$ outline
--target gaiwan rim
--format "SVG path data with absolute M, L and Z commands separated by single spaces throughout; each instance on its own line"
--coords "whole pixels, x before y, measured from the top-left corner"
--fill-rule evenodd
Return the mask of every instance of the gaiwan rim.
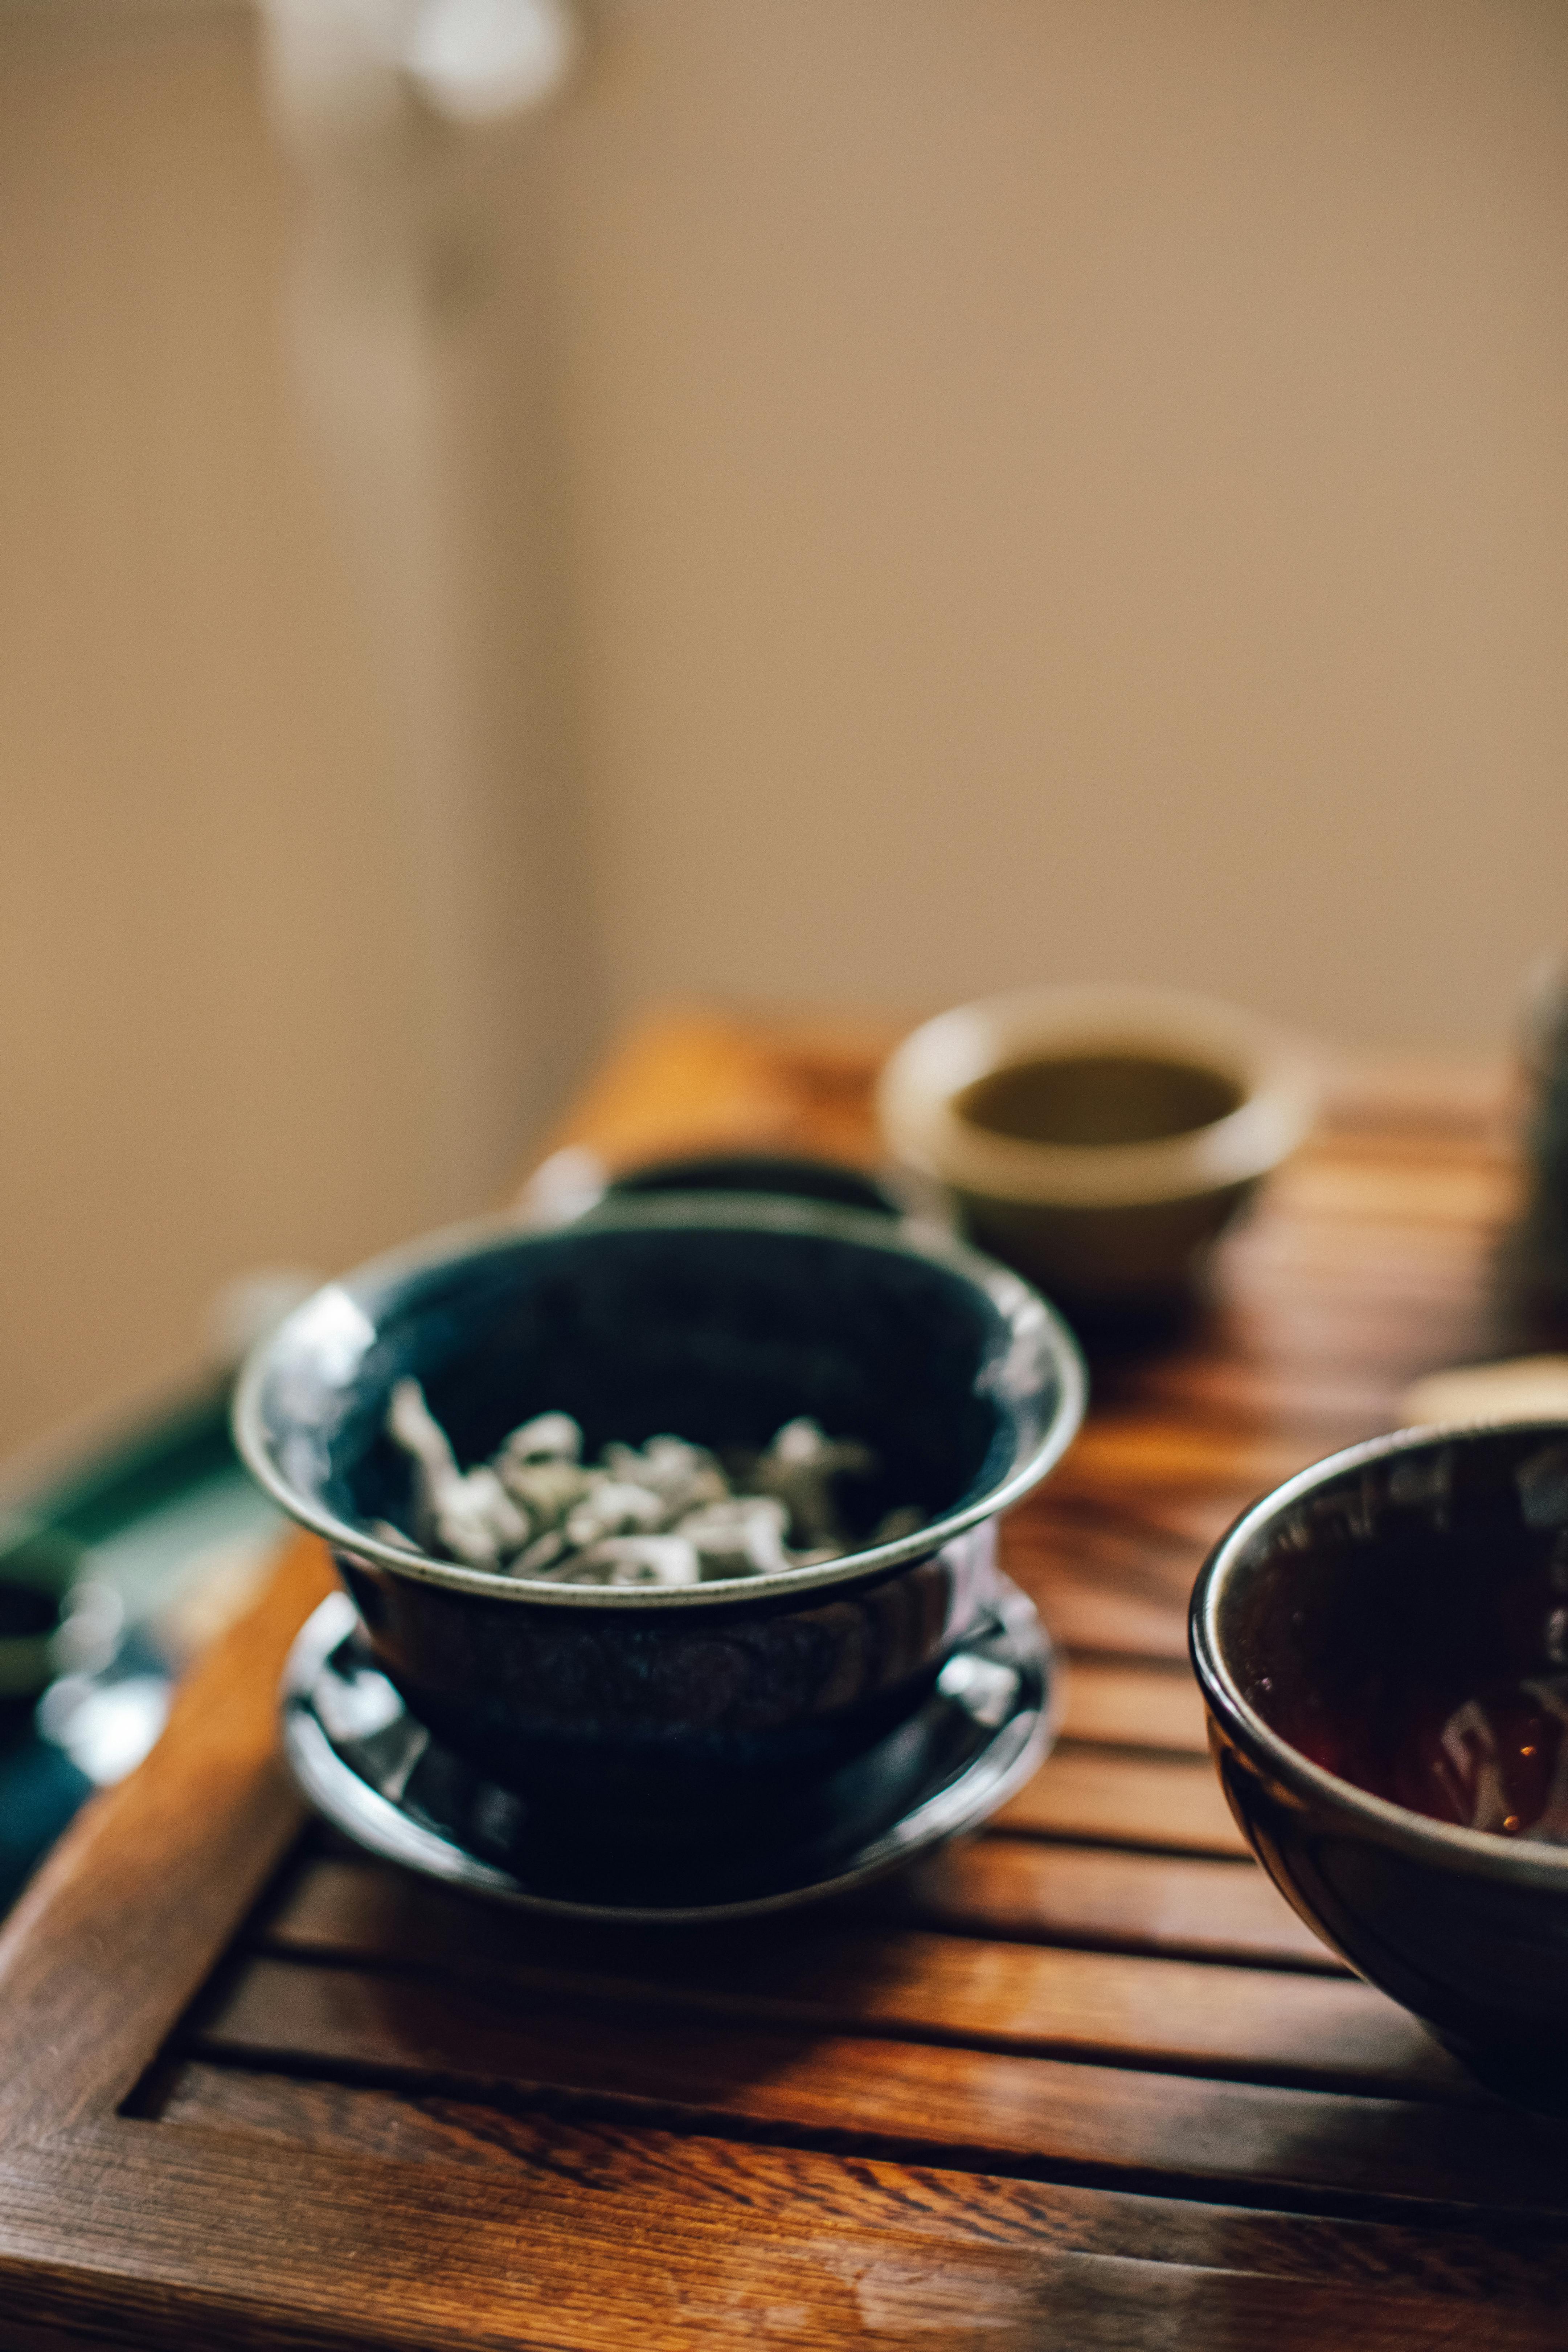
M 1281 1784 L 1299 1798 L 1326 1800 L 1358 1817 L 1366 1829 L 1413 1857 L 1514 1883 L 1560 1889 L 1568 1885 L 1568 1848 L 1447 1823 L 1381 1798 L 1312 1761 L 1271 1726 L 1244 1696 L 1225 1658 L 1219 1634 L 1219 1612 L 1226 1591 L 1254 1538 L 1297 1502 L 1343 1475 L 1386 1457 L 1508 1434 L 1568 1437 L 1568 1421 L 1544 1420 L 1512 1423 L 1422 1424 L 1352 1445 L 1304 1468 L 1252 1505 L 1224 1535 L 1200 1572 L 1192 1598 L 1189 1624 L 1191 1658 L 1205 1703 L 1215 1718 L 1268 1760 Z
M 751 1196 L 696 1193 L 642 1196 L 614 1201 L 563 1225 L 532 1230 L 506 1216 L 456 1225 L 387 1253 L 324 1286 L 253 1349 L 241 1371 L 231 1412 L 234 1439 L 247 1470 L 289 1516 L 342 1551 L 416 1580 L 518 1603 L 624 1612 L 676 1608 L 721 1608 L 782 1600 L 879 1576 L 939 1551 L 951 1539 L 1008 1508 L 1050 1472 L 1076 1434 L 1087 1403 L 1087 1377 L 1079 1347 L 1060 1317 L 1033 1287 L 1005 1267 L 931 1227 L 817 1203 Z M 263 1422 L 262 1391 L 272 1375 L 315 1323 L 336 1324 L 342 1333 L 343 1368 L 337 1385 L 347 1388 L 377 1328 L 375 1318 L 390 1289 L 416 1275 L 501 1245 L 546 1244 L 569 1234 L 641 1230 L 668 1231 L 752 1230 L 825 1237 L 930 1264 L 982 1289 L 1012 1333 L 1004 1365 L 1025 1345 L 1037 1346 L 1042 1368 L 1055 1374 L 1057 1401 L 1037 1444 L 998 1484 L 905 1538 L 857 1550 L 821 1565 L 686 1587 L 629 1588 L 574 1586 L 472 1569 L 387 1543 L 301 1491 L 279 1467 Z

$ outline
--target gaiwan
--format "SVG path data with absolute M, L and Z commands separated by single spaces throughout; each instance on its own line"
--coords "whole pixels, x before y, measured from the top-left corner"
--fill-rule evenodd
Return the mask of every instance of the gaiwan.
M 942 1235 L 865 1212 L 758 1196 L 675 1194 L 614 1201 L 562 1227 L 482 1226 L 433 1238 L 341 1278 L 293 1313 L 247 1365 L 236 1400 L 236 1432 L 247 1462 L 289 1511 L 325 1538 L 357 1610 L 368 1654 L 436 1740 L 489 1780 L 543 1804 L 694 1837 L 702 1819 L 748 1822 L 754 1803 L 808 1803 L 817 1784 L 911 1722 L 952 1653 L 990 1619 L 997 1517 L 1050 1470 L 1077 1428 L 1085 1386 L 1076 1347 L 1046 1302 L 1012 1273 Z

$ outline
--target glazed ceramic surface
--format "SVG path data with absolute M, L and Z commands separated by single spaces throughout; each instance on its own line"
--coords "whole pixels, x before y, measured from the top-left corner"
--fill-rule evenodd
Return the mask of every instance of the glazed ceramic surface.
M 1410 2010 L 1497 2087 L 1554 2107 L 1568 2100 L 1568 1848 L 1434 1819 L 1385 1792 L 1419 1793 L 1409 1740 L 1412 1719 L 1439 1720 L 1469 1692 L 1563 1673 L 1568 1583 L 1568 1423 L 1548 1423 L 1502 1428 L 1408 1432 L 1348 1451 L 1302 1473 L 1245 1515 L 1209 1559 L 1193 1596 L 1192 1646 L 1219 1773 L 1234 1814 L 1259 1859 L 1300 1915 L 1361 1973 Z
M 547 1233 L 493 1226 L 440 1239 L 332 1285 L 294 1315 L 251 1360 L 237 1399 L 236 1431 L 249 1465 L 289 1511 L 329 1538 L 378 1665 L 437 1738 L 499 1784 L 676 1842 L 707 1837 L 717 1822 L 790 1807 L 803 1780 L 840 1769 L 908 1719 L 990 1603 L 995 1516 L 1044 1475 L 1068 1444 L 1083 1408 L 1078 1352 L 1049 1307 L 1015 1276 L 957 1244 L 850 1210 L 741 1196 L 667 1196 L 617 1202 Z M 694 1587 L 630 1591 L 531 1581 L 452 1566 L 376 1538 L 369 1523 L 407 1524 L 409 1465 L 383 1430 L 392 1382 L 416 1375 L 464 1463 L 486 1456 L 508 1430 L 538 1411 L 561 1408 L 583 1423 L 587 1450 L 669 1431 L 715 1447 L 760 1444 L 799 1413 L 871 1444 L 882 1466 L 857 1498 L 863 1526 L 907 1502 L 930 1515 L 921 1532 L 817 1567 Z
M 1027 1598 L 998 1578 L 989 1607 L 944 1664 L 922 1706 L 887 1739 L 839 1772 L 811 1785 L 792 1816 L 761 1836 L 750 1822 L 683 1854 L 634 1834 L 584 1841 L 574 1817 L 559 1824 L 546 1802 L 531 1804 L 477 1775 L 471 1766 L 435 1742 L 374 1664 L 346 1595 L 325 1601 L 299 1635 L 284 1677 L 281 1717 L 285 1753 L 301 1792 L 354 1843 L 423 1874 L 531 1910 L 574 1917 L 664 1922 L 710 1920 L 792 1907 L 869 1882 L 985 1820 L 1033 1771 L 1050 1744 L 1056 1715 L 1050 1648 Z
M 902 1168 L 948 1188 L 972 1236 L 1075 1310 L 1135 1307 L 1177 1300 L 1190 1289 L 1207 1249 L 1267 1176 L 1300 1142 L 1310 1120 L 1311 1092 L 1300 1055 L 1265 1024 L 1234 1007 L 1167 991 L 1081 987 L 1018 992 L 953 1009 L 911 1034 L 889 1061 L 878 1087 L 879 1116 L 889 1150 Z M 1041 1064 L 1070 1066 L 1085 1060 L 1124 1064 L 1130 1084 L 1148 1094 L 1158 1070 L 1215 1099 L 1193 1126 L 1162 1121 L 1155 1087 L 1146 1130 L 1132 1118 L 1120 1140 L 1070 1139 L 1071 1121 L 1050 1141 L 965 1114 L 974 1089 Z
M 649 1163 L 622 1172 L 610 1181 L 606 1190 L 617 1197 L 670 1192 L 735 1193 L 809 1200 L 898 1218 L 903 1207 L 884 1186 L 860 1170 L 847 1164 L 821 1158 L 725 1151 Z

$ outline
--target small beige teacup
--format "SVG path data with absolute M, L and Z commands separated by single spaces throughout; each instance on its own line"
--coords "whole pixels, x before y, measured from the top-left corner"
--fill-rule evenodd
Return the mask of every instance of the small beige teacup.
M 1001 995 L 952 1010 L 915 1031 L 894 1053 L 879 1081 L 878 1106 L 885 1143 L 898 1163 L 951 1192 L 973 1239 L 1068 1305 L 1115 1309 L 1173 1304 L 1190 1293 L 1209 1246 L 1262 1181 L 1300 1141 L 1311 1121 L 1312 1090 L 1303 1053 L 1247 1013 L 1198 997 L 1140 988 L 1063 987 Z

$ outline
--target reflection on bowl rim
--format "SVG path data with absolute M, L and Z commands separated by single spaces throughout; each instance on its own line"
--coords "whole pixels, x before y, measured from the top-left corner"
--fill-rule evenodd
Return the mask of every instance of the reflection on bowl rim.
M 1227 1530 L 1205 1562 L 1194 1589 L 1190 1615 L 1190 1653 L 1206 1707 L 1224 1725 L 1227 1716 L 1237 1720 L 1252 1742 L 1264 1750 L 1283 1784 L 1350 1811 L 1393 1843 L 1429 1864 L 1479 1865 L 1483 1875 L 1560 1889 L 1568 1883 L 1568 1849 L 1442 1822 L 1377 1796 L 1312 1761 L 1272 1727 L 1244 1696 L 1225 1661 L 1218 1635 L 1219 1602 L 1248 1542 L 1271 1520 L 1347 1470 L 1426 1446 L 1475 1437 L 1496 1440 L 1506 1434 L 1506 1424 L 1421 1424 L 1353 1445 L 1310 1465 L 1254 1503 Z M 1568 1422 L 1550 1421 L 1511 1424 L 1519 1432 L 1568 1437 Z
M 921 1559 L 1011 1507 L 1053 1469 L 1078 1431 L 1087 1402 L 1087 1377 L 1077 1343 L 1058 1313 L 1019 1276 L 933 1227 L 896 1222 L 878 1213 L 759 1195 L 658 1193 L 617 1198 L 563 1225 L 532 1229 L 505 1216 L 456 1225 L 381 1255 L 323 1286 L 253 1349 L 241 1372 L 232 1410 L 235 1442 L 251 1475 L 295 1520 L 324 1538 L 334 1549 L 414 1579 L 504 1601 L 626 1612 L 779 1601 L 874 1578 Z M 1014 1352 L 1021 1341 L 1037 1344 L 1058 1375 L 1058 1399 L 1037 1446 L 999 1484 L 905 1538 L 857 1550 L 826 1564 L 685 1587 L 623 1588 L 565 1585 L 468 1568 L 386 1542 L 330 1511 L 300 1490 L 276 1465 L 262 1425 L 261 1391 L 278 1357 L 312 1318 L 338 1323 L 344 1350 L 343 1386 L 374 1335 L 374 1302 L 386 1288 L 423 1271 L 500 1244 L 543 1245 L 574 1234 L 605 1231 L 736 1229 L 834 1237 L 932 1265 L 980 1287 L 1012 1330 Z
M 884 1134 L 900 1160 L 919 1172 L 965 1192 L 1045 1208 L 1136 1206 L 1192 1198 L 1263 1176 L 1297 1148 L 1311 1123 L 1314 1092 L 1304 1051 L 1247 1011 L 1203 996 L 1156 989 L 1073 986 L 1013 992 L 955 1007 L 913 1031 L 892 1054 L 878 1080 L 877 1105 Z M 1236 1109 L 1205 1125 L 1144 1142 L 1111 1145 L 1037 1142 L 991 1132 L 964 1118 L 954 1107 L 958 1097 L 975 1081 L 1024 1061 L 1100 1051 L 1171 1059 L 1228 1077 L 1243 1090 Z

